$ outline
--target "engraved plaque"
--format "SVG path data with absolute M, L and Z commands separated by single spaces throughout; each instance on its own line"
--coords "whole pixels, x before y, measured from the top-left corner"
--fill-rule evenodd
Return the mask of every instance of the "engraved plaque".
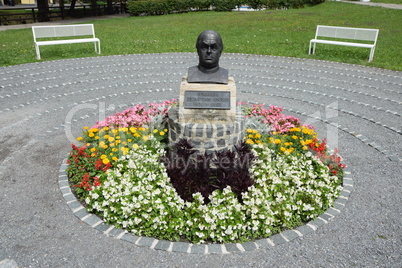
M 230 92 L 220 91 L 197 91 L 187 90 L 184 94 L 184 109 L 213 109 L 230 110 Z

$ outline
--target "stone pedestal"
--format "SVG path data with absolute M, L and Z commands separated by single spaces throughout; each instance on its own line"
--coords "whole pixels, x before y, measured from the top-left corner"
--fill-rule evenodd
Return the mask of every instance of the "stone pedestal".
M 180 86 L 179 109 L 179 121 L 183 123 L 202 123 L 206 124 L 210 123 L 212 124 L 219 123 L 228 124 L 233 123 L 236 118 L 236 86 L 233 77 L 229 77 L 228 84 L 214 84 L 192 83 L 187 83 L 187 77 L 184 77 Z
M 187 83 L 187 77 L 184 77 L 180 87 L 179 108 L 172 108 L 169 112 L 169 118 L 167 122 L 169 127 L 169 142 L 171 145 L 183 138 L 188 139 L 191 144 L 197 149 L 199 154 L 209 153 L 226 149 L 232 149 L 243 138 L 244 122 L 244 116 L 240 108 L 236 107 L 236 87 L 233 77 L 229 77 L 228 84 L 214 84 L 192 83 Z
M 167 122 L 169 127 L 169 144 L 173 144 L 183 138 L 187 138 L 196 150 L 197 148 L 199 154 L 210 153 L 226 149 L 233 150 L 234 146 L 238 144 L 239 141 L 243 139 L 244 133 L 244 116 L 240 107 L 237 110 L 235 118 L 228 123 L 210 122 L 206 123 L 202 122 L 180 122 L 179 117 L 179 109 L 173 107 L 169 112 L 169 118 Z

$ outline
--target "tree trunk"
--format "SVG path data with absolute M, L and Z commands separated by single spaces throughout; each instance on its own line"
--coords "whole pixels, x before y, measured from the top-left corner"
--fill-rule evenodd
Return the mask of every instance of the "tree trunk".
M 113 4 L 113 0 L 107 0 L 107 6 L 108 14 L 113 14 L 114 12 Z
M 76 0 L 71 0 L 70 11 L 69 9 L 70 16 L 73 16 L 76 2 Z
M 37 0 L 38 14 L 38 21 L 40 22 L 44 22 L 49 21 L 48 11 L 49 12 L 48 0 Z
M 96 0 L 91 0 L 91 7 L 92 13 L 91 11 L 92 16 L 97 16 L 98 14 L 96 13 L 98 13 Z
M 59 0 L 59 4 L 61 15 L 63 21 L 64 19 L 64 14 L 65 16 L 64 11 L 65 6 L 64 4 L 64 0 Z

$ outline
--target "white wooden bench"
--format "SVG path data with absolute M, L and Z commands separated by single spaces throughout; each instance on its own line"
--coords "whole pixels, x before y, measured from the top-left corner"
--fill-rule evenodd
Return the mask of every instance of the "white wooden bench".
M 94 27 L 93 24 L 79 24 L 75 25 L 68 25 L 46 26 L 32 26 L 33 37 L 36 51 L 37 59 L 41 59 L 39 47 L 41 46 L 48 45 L 68 44 L 73 43 L 85 43 L 90 42 L 94 43 L 95 48 L 95 52 L 101 54 L 100 44 L 100 40 L 95 37 Z M 67 37 L 62 40 L 42 40 L 45 39 L 54 38 L 59 38 L 62 37 Z M 72 38 L 78 36 L 82 38 Z M 86 38 L 82 37 L 86 36 Z
M 315 38 L 310 40 L 309 50 L 309 54 L 315 54 L 316 44 L 318 43 L 325 44 L 340 45 L 358 47 L 366 48 L 370 48 L 371 50 L 369 58 L 369 62 L 373 61 L 375 46 L 376 48 L 377 39 L 379 31 L 378 29 L 355 28 L 328 26 L 318 25 L 316 31 Z M 363 41 L 370 41 L 370 44 L 364 43 L 344 41 L 329 40 L 321 39 L 323 37 L 338 39 L 358 40 Z

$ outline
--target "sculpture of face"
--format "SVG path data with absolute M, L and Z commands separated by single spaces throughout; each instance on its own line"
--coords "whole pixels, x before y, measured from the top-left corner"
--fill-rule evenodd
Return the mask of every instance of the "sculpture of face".
M 206 69 L 212 69 L 219 66 L 219 59 L 221 55 L 223 48 L 223 44 L 222 40 L 220 36 L 216 31 L 208 30 L 201 33 L 198 38 L 196 46 L 199 57 L 199 65 Z

